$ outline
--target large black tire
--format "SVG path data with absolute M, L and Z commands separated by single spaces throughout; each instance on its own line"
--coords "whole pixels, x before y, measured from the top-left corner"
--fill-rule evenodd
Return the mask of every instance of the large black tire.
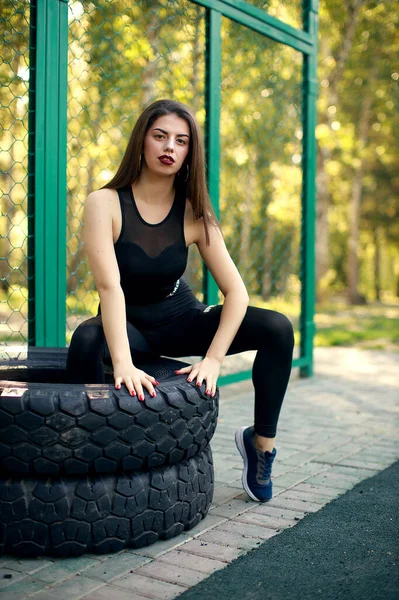
M 28 479 L 0 479 L 0 552 L 26 556 L 54 555 L 58 556 L 79 555 L 86 552 L 105 553 L 118 551 L 128 547 L 138 548 L 153 543 L 159 539 L 168 539 L 195 526 L 207 514 L 213 495 L 214 478 L 211 450 L 209 446 L 206 450 L 194 457 L 179 464 L 158 468 L 146 473 L 138 473 L 115 476 L 102 476 L 74 478 Z
M 157 396 L 153 399 L 146 390 L 144 403 L 129 395 L 124 385 L 120 391 L 111 384 L 76 384 L 58 383 L 65 380 L 65 349 L 49 351 L 41 349 L 41 354 L 25 360 L 12 360 L 0 362 L 0 472 L 49 475 L 131 472 L 176 463 L 191 457 L 206 448 L 214 433 L 217 421 L 219 392 L 212 398 L 205 394 L 205 384 L 200 387 L 186 381 L 187 376 L 176 376 L 173 371 L 188 364 L 162 357 L 138 366 L 158 379 Z

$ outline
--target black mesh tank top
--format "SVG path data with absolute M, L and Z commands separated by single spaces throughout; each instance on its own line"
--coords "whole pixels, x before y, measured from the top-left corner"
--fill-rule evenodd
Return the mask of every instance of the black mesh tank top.
M 188 254 L 184 236 L 184 218 L 186 199 L 182 193 L 176 192 L 173 204 L 169 213 L 162 222 L 155 224 L 149 224 L 141 217 L 135 202 L 131 185 L 117 190 L 121 206 L 122 224 L 120 236 L 114 246 L 116 257 L 120 272 L 121 286 L 125 296 L 126 305 L 138 305 L 158 302 L 174 292 L 179 279 L 186 269 Z

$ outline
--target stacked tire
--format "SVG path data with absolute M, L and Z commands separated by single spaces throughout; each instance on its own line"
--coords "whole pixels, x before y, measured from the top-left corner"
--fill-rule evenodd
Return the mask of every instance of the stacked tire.
M 127 547 L 140 548 L 161 539 L 168 539 L 197 525 L 207 514 L 213 495 L 214 476 L 210 443 L 216 427 L 218 412 L 218 390 L 213 398 L 205 394 L 205 385 L 199 387 L 186 381 L 187 376 L 176 376 L 173 371 L 187 364 L 176 360 L 157 358 L 139 366 L 158 380 L 157 395 L 153 399 L 146 390 L 144 403 L 130 396 L 124 385 L 120 391 L 115 389 L 110 371 L 104 384 L 65 384 L 66 349 L 31 349 L 29 358 L 0 361 L 0 552 L 28 556 L 51 555 L 61 556 L 115 552 Z

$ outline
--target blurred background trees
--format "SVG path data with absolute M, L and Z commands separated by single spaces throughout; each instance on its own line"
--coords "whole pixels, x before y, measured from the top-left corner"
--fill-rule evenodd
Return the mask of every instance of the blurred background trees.
M 316 276 L 318 305 L 338 297 L 350 304 L 375 302 L 398 303 L 399 293 L 399 140 L 398 72 L 399 34 L 396 0 L 322 0 L 320 4 L 318 125 L 317 130 L 317 211 Z M 74 0 L 69 3 L 67 213 L 67 300 L 69 316 L 88 316 L 96 311 L 97 295 L 80 240 L 84 200 L 89 192 L 104 185 L 116 172 L 136 118 L 146 102 L 169 96 L 189 105 L 204 126 L 205 30 L 204 9 L 188 0 L 95 0 Z M 221 218 L 226 242 L 255 303 L 276 307 L 298 317 L 300 304 L 300 271 L 302 100 L 302 54 L 224 18 L 222 22 L 221 137 Z M 19 315 L 26 319 L 27 301 L 27 149 L 29 60 L 29 0 L 4 0 L 1 9 L 0 32 L 2 85 L 0 89 L 1 119 L 0 313 L 7 325 Z M 255 1 L 251 3 L 295 27 L 302 27 L 302 0 Z M 202 267 L 198 255 L 190 252 L 189 280 L 200 297 Z M 77 325 L 71 320 L 70 331 Z

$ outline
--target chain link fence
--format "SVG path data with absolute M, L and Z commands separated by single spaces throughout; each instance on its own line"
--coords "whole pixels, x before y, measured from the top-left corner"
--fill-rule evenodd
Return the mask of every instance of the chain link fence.
M 132 2 L 128 0 L 118 0 L 85 6 L 77 1 L 70 6 L 69 31 L 68 128 L 67 180 L 68 184 L 68 218 L 67 343 L 79 321 L 97 313 L 98 297 L 81 242 L 81 230 L 84 201 L 88 193 L 105 185 L 111 178 L 120 162 L 132 129 L 144 105 L 162 97 L 173 98 L 190 106 L 203 126 L 205 117 L 204 96 L 205 64 L 204 59 L 205 33 L 205 9 L 188 0 Z M 198 255 L 191 251 L 186 276 L 199 298 L 203 295 L 201 289 L 202 269 Z
M 7 344 L 27 342 L 28 296 L 28 229 L 27 224 L 28 202 L 28 148 L 29 106 L 29 43 L 30 9 L 28 0 L 11 1 L 3 0 L 0 13 L 0 163 L 0 342 Z
M 82 244 L 83 206 L 88 193 L 102 187 L 112 178 L 122 158 L 134 123 L 145 105 L 162 97 L 175 99 L 188 105 L 195 113 L 201 127 L 206 128 L 206 8 L 190 0 L 100 0 L 94 3 L 72 0 L 68 5 L 67 191 L 66 344 L 79 323 L 96 314 L 99 299 Z M 284 312 L 293 320 L 299 337 L 299 318 L 301 311 L 301 258 L 303 98 L 303 53 L 253 30 L 223 15 L 221 33 L 220 183 L 219 212 L 227 246 L 245 282 L 253 305 L 272 308 Z M 1 342 L 7 344 L 29 344 L 28 333 L 28 133 L 34 109 L 29 112 L 29 65 L 31 85 L 35 82 L 35 71 L 29 63 L 30 2 L 5 0 L 1 18 L 2 78 L 5 83 L 0 90 L 2 117 L 0 165 L 2 170 L 0 233 L 1 237 L 0 286 Z M 271 0 L 264 2 L 253 0 L 248 4 L 297 29 L 303 29 L 303 0 Z M 198 298 L 203 301 L 203 268 L 199 252 L 190 248 L 188 267 L 185 275 Z

